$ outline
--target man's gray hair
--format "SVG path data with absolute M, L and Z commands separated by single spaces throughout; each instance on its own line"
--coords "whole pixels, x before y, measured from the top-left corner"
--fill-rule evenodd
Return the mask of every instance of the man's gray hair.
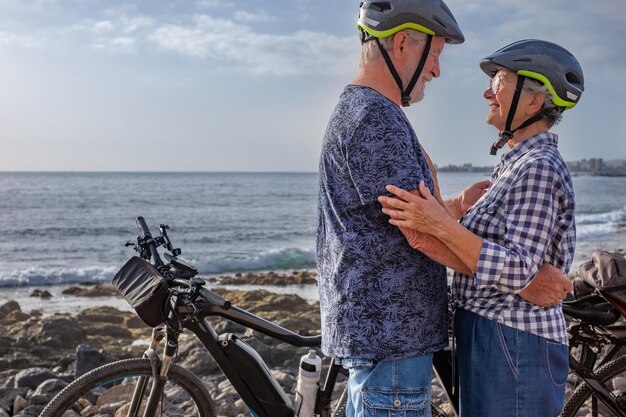
M 536 80 L 528 77 L 524 80 L 523 89 L 531 93 L 541 93 L 544 95 L 545 99 L 542 109 L 545 113 L 544 118 L 548 124 L 548 128 L 551 128 L 562 120 L 562 113 L 561 108 L 554 104 L 552 100 L 552 95 L 544 84 Z
M 382 57 L 380 50 L 375 40 L 371 40 L 362 45 L 360 66 L 362 67 L 378 60 L 383 58 Z M 378 38 L 383 47 L 387 51 L 392 47 L 394 36 L 401 32 L 406 33 L 410 40 L 414 42 L 424 42 L 427 38 L 428 34 L 412 29 L 405 29 L 395 34 L 384 38 Z

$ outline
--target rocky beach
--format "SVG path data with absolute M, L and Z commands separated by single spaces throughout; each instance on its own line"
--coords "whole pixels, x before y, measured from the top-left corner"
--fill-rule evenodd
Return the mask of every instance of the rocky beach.
M 75 314 L 60 312 L 49 314 L 41 310 L 24 311 L 18 302 L 11 300 L 0 305 L 0 416 L 35 417 L 55 394 L 75 378 L 105 363 L 119 359 L 142 356 L 147 346 L 152 331 L 133 312 L 108 305 L 89 306 Z M 308 301 L 295 294 L 280 294 L 264 290 L 223 289 L 222 283 L 231 287 L 257 285 L 284 286 L 298 284 L 312 284 L 316 283 L 314 273 L 307 271 L 297 271 L 289 273 L 240 274 L 207 280 L 213 290 L 240 307 L 302 335 L 314 335 L 320 333 L 319 303 Z M 176 362 L 200 377 L 209 389 L 215 402 L 215 409 L 219 417 L 250 416 L 249 412 L 199 341 L 186 331 L 181 337 Z M 216 318 L 210 320 L 218 333 L 236 333 L 259 353 L 287 394 L 293 398 L 299 358 L 307 352 L 308 348 L 297 348 L 231 322 Z M 107 285 L 73 285 L 62 290 L 63 297 L 82 299 L 85 305 L 93 304 L 92 299 L 119 298 L 114 288 Z M 32 291 L 31 295 L 39 306 L 56 298 L 44 287 Z
M 151 330 L 126 304 L 111 285 L 85 283 L 80 285 L 69 285 L 60 290 L 50 291 L 45 287 L 34 289 L 22 303 L 31 306 L 45 306 L 40 309 L 26 309 L 13 299 L 0 304 L 0 417 L 36 417 L 54 395 L 76 378 L 97 367 L 114 360 L 142 356 L 150 340 Z M 230 276 L 206 278 L 208 287 L 235 305 L 302 335 L 317 335 L 320 329 L 319 302 L 301 298 L 302 288 L 315 288 L 316 280 L 315 271 L 305 270 L 286 273 L 240 273 Z M 200 342 L 189 331 L 181 334 L 179 350 L 174 361 L 201 378 L 211 394 L 218 417 L 251 417 L 249 411 Z M 235 333 L 258 352 L 288 396 L 293 400 L 300 357 L 307 352 L 308 348 L 298 348 L 220 318 L 211 318 L 210 321 L 218 334 Z M 64 302 L 73 305 L 82 304 L 86 307 L 71 314 L 58 309 Z M 441 400 L 445 394 L 435 385 L 432 396 Z M 576 378 L 570 374 L 568 392 L 572 389 Z M 341 377 L 336 390 L 342 390 L 345 384 Z M 52 311 L 45 309 L 46 302 L 56 306 Z M 275 290 L 282 288 L 281 293 L 258 288 L 264 287 Z M 100 416 L 105 414 L 86 413 L 82 416 Z

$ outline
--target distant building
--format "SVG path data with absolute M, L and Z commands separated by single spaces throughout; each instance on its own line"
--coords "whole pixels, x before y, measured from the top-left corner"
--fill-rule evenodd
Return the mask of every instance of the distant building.
M 440 172 L 492 172 L 494 168 L 493 166 L 474 166 L 470 163 L 465 163 L 461 165 L 455 165 L 451 164 L 446 166 L 436 168 Z
M 566 162 L 571 172 L 584 173 L 588 173 L 593 175 L 622 176 L 626 175 L 626 160 L 619 160 L 605 161 L 601 158 L 592 158 L 588 159 L 584 159 L 577 161 Z

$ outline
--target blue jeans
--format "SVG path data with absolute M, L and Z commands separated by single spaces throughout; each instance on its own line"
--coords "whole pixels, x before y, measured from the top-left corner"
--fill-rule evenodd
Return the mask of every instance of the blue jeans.
M 430 407 L 432 366 L 432 354 L 412 358 L 375 362 L 354 359 L 342 360 L 343 366 L 349 370 L 348 391 L 348 397 L 346 411 L 346 417 L 431 417 Z
M 455 317 L 455 331 L 457 339 L 457 353 L 460 383 L 460 417 L 549 417 L 558 416 L 562 409 L 565 391 L 565 383 L 568 373 L 568 350 L 567 346 L 536 335 L 506 326 L 462 309 L 457 309 Z

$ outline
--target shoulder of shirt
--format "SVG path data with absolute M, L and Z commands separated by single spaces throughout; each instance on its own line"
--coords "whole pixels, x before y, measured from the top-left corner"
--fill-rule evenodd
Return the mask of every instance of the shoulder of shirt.
M 357 113 L 363 115 L 363 117 L 368 115 L 381 116 L 381 112 L 384 112 L 386 117 L 395 116 L 402 118 L 403 113 L 401 109 L 387 98 L 371 88 L 362 86 L 351 85 L 346 87 L 346 93 L 343 100 L 350 101 L 355 105 Z

